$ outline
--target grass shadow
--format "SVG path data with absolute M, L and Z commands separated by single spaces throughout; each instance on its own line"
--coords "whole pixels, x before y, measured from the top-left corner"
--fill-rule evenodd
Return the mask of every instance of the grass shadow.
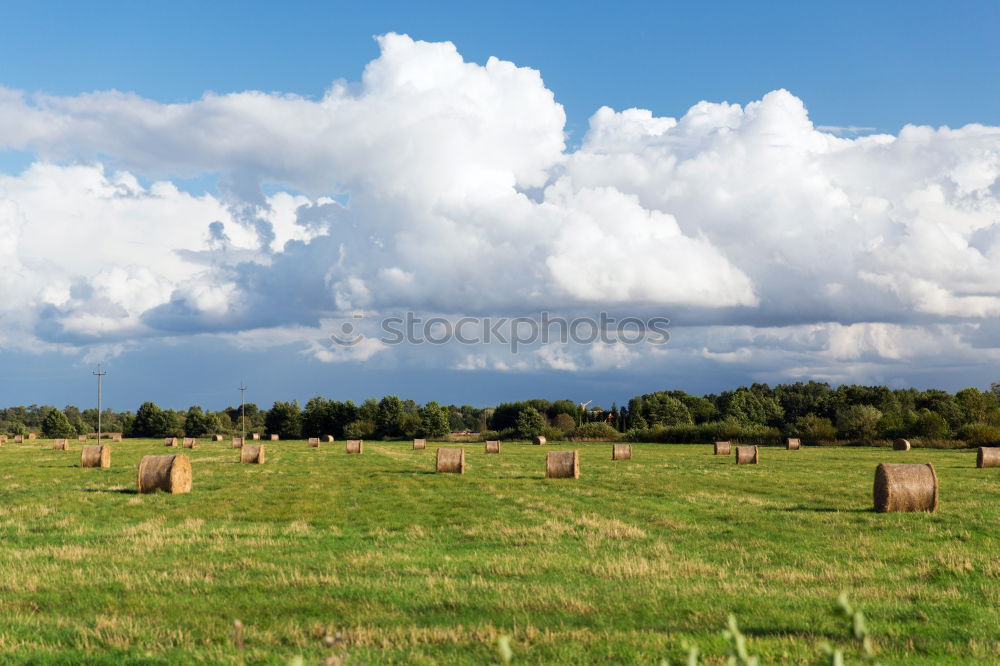
M 864 513 L 873 512 L 872 508 L 864 509 L 856 508 L 842 509 L 830 507 L 811 507 L 798 505 L 800 506 L 789 507 L 778 509 L 777 510 L 784 512 L 793 512 L 804 511 L 822 513 Z
M 134 489 L 119 489 L 97 488 L 85 488 L 83 492 L 92 493 L 99 493 L 122 494 L 138 494 L 138 491 Z

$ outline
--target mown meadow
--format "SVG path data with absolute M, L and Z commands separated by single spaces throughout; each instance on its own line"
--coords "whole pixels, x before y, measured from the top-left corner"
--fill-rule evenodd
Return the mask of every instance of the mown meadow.
M 481 443 L 467 443 L 467 474 L 435 474 L 434 455 L 439 442 L 413 452 L 408 442 L 366 442 L 364 455 L 345 455 L 342 441 L 312 449 L 303 441 L 266 442 L 266 464 L 242 466 L 231 444 L 201 441 L 195 450 L 166 449 L 160 440 L 130 440 L 113 444 L 111 469 L 80 469 L 80 443 L 58 452 L 45 440 L 0 446 L 0 663 L 54 664 L 303 663 L 383 664 L 499 664 L 498 639 L 507 636 L 515 664 L 682 663 L 691 644 L 701 649 L 701 663 L 724 663 L 731 643 L 722 635 L 729 613 L 737 617 L 750 651 L 765 663 L 830 663 L 820 644 L 843 648 L 849 664 L 862 658 L 834 601 L 842 591 L 865 614 L 877 659 L 882 664 L 1000 663 L 1000 469 L 975 469 L 975 451 L 911 450 L 850 447 L 762 448 L 758 466 L 739 466 L 704 445 L 634 444 L 632 461 L 611 461 L 609 443 L 504 443 L 500 455 L 485 455 Z M 935 514 L 877 514 L 871 511 L 873 470 L 879 462 L 933 462 L 940 482 L 940 507 Z M 143 454 L 185 453 L 191 458 L 195 485 L 190 495 L 135 494 L 135 471 Z M 581 479 L 544 479 L 545 450 L 579 449 Z

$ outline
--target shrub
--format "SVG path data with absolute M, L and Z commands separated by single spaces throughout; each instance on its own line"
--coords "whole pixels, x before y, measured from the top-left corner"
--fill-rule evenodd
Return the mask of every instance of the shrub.
M 545 421 L 540 412 L 536 409 L 532 407 L 526 407 L 518 415 L 516 419 L 516 430 L 519 437 L 524 439 L 528 439 L 537 435 L 541 434 L 546 425 Z
M 959 439 L 966 441 L 971 445 L 979 446 L 987 444 L 1000 442 L 1000 427 L 979 423 L 963 425 L 959 430 L 958 435 Z
M 798 419 L 796 423 L 795 431 L 804 442 L 810 444 L 817 444 L 820 442 L 831 442 L 837 440 L 837 431 L 830 419 L 819 417 L 813 414 L 809 414 Z
M 567 435 L 563 430 L 557 427 L 547 426 L 542 431 L 541 435 L 550 441 L 556 441 L 565 439 Z
M 587 423 L 576 428 L 573 432 L 572 438 L 578 440 L 614 441 L 621 438 L 621 434 L 613 427 L 604 423 Z

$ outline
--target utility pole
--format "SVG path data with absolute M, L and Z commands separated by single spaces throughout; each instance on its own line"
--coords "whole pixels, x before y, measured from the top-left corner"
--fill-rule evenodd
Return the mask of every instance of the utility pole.
M 247 388 L 241 380 L 241 385 L 239 389 L 241 392 L 241 424 L 242 440 L 241 440 L 245 445 L 245 392 Z
M 100 364 L 99 362 L 97 372 L 91 373 L 98 377 L 98 444 L 101 445 L 102 421 L 101 422 L 102 415 L 102 378 L 108 374 L 107 372 L 101 372 Z

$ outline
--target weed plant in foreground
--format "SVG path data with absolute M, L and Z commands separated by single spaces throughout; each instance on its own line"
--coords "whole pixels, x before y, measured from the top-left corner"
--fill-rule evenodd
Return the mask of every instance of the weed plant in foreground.
M 864 657 L 832 602 L 843 592 L 865 614 L 872 658 L 883 664 L 979 664 L 1000 662 L 1000 556 L 998 524 L 1000 469 L 975 469 L 975 451 L 807 447 L 797 452 L 761 446 L 759 464 L 736 466 L 732 456 L 712 456 L 712 445 L 632 444 L 632 459 L 611 461 L 611 444 L 503 442 L 502 454 L 485 454 L 482 443 L 427 443 L 426 450 L 413 450 L 411 442 L 365 442 L 363 455 L 346 455 L 342 446 L 309 447 L 306 441 L 268 442 L 264 465 L 240 465 L 240 452 L 223 443 L 205 443 L 189 451 L 194 487 L 188 495 L 134 493 L 140 457 L 164 453 L 162 440 L 135 440 L 112 444 L 111 468 L 81 468 L 78 444 L 60 452 L 44 441 L 0 445 L 0 662 L 41 664 L 318 663 L 333 656 L 346 664 L 497 664 L 502 636 L 516 664 L 685 663 L 695 645 L 703 664 L 725 664 L 734 643 L 723 632 L 733 614 L 748 651 L 762 663 L 830 663 L 838 649 L 849 664 Z M 939 479 L 941 503 L 936 513 L 877 514 L 872 511 L 873 470 L 881 462 L 933 462 Z M 547 451 L 578 449 L 580 479 L 545 479 Z M 466 449 L 465 474 L 435 474 L 435 450 L 441 446 Z

